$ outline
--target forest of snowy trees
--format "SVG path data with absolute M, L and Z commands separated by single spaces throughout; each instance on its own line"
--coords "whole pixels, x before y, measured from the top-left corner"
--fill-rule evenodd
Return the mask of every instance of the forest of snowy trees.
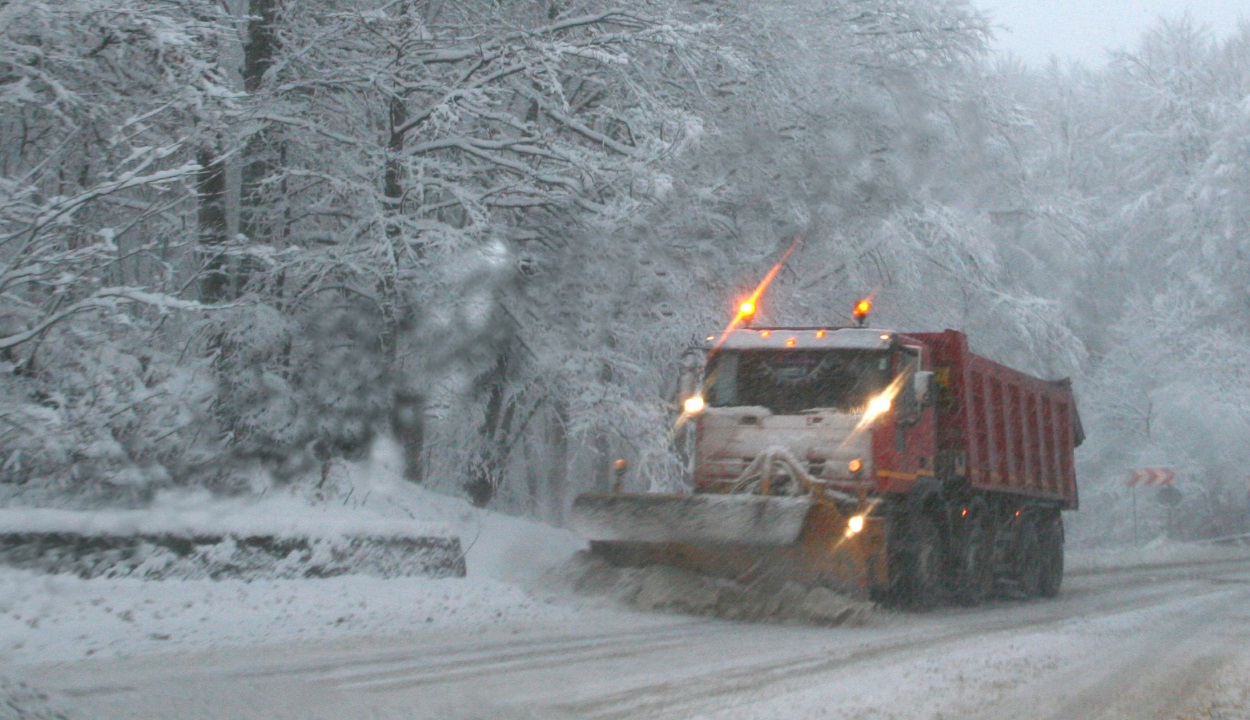
M 725 323 L 732 305 L 797 238 L 802 239 L 764 301 L 768 323 L 842 323 L 854 299 L 875 292 L 878 324 L 901 329 L 963 329 L 979 352 L 1044 377 L 1073 377 L 1089 440 L 1079 456 L 1085 516 L 1123 517 L 1130 468 L 1167 465 L 1181 472 L 1187 513 L 1208 527 L 1246 509 L 1250 424 L 1250 24 L 1220 40 L 1183 18 L 1162 21 L 1104 68 L 1031 68 L 990 55 L 991 24 L 969 4 L 952 0 L 13 0 L 0 3 L 0 490 L 36 502 L 142 502 L 160 489 L 194 487 L 235 494 L 282 484 L 329 497 L 349 492 L 339 468 L 389 437 L 402 449 L 405 476 L 436 489 L 558 522 L 573 492 L 608 485 L 612 458 L 628 458 L 631 485 L 669 488 L 681 475 L 673 400 L 683 354 Z M 1085 525 L 1088 534 L 1125 532 L 1120 521 Z

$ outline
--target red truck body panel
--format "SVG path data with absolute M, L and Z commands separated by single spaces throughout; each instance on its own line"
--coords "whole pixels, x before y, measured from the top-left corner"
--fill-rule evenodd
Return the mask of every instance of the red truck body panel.
M 906 333 L 931 348 L 937 395 L 935 451 L 957 475 L 963 475 L 975 489 L 1057 501 L 1063 509 L 1076 509 L 1079 501 L 1074 468 L 1074 448 L 1083 441 L 1083 433 L 1069 381 L 1046 381 L 1012 369 L 971 352 L 965 334 L 950 329 L 940 333 Z

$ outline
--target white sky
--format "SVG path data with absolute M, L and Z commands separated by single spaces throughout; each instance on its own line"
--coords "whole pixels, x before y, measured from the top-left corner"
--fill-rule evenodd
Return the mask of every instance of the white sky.
M 1105 61 L 1107 49 L 1132 48 L 1143 31 L 1153 25 L 1160 16 L 1178 17 L 1187 11 L 1199 24 L 1208 27 L 1216 38 L 1224 38 L 1235 30 L 1239 16 L 1250 20 L 1250 4 L 1244 0 L 973 0 L 973 4 L 989 12 L 995 25 L 1007 27 L 997 29 L 997 49 L 1015 54 L 1032 65 L 1043 65 L 1053 53 L 1062 60 L 1079 60 L 1095 67 Z

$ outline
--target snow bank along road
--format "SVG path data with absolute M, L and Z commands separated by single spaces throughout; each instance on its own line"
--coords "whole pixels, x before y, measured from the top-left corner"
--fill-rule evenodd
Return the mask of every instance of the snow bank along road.
M 1250 718 L 1250 560 L 1224 561 L 1150 569 L 1108 570 L 1069 578 L 1060 599 L 1042 602 L 1005 602 L 970 611 L 951 609 L 923 615 L 878 614 L 863 628 L 830 628 L 743 624 L 689 617 L 586 611 L 558 624 L 511 623 L 397 631 L 394 637 L 83 662 L 26 668 L 26 678 L 41 688 L 64 694 L 83 718 L 461 718 L 465 719 L 784 718 L 1068 718 L 1073 719 Z

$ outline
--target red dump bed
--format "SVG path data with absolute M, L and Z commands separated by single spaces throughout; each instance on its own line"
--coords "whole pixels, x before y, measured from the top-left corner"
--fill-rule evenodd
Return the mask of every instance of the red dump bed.
M 937 391 L 937 456 L 953 468 L 955 474 L 967 477 L 974 488 L 1056 500 L 1066 509 L 1077 509 L 1078 499 L 1074 465 L 1074 449 L 1084 438 L 1069 380 L 1046 381 L 1012 369 L 970 352 L 965 334 L 948 329 L 941 333 L 907 333 L 932 348 Z

